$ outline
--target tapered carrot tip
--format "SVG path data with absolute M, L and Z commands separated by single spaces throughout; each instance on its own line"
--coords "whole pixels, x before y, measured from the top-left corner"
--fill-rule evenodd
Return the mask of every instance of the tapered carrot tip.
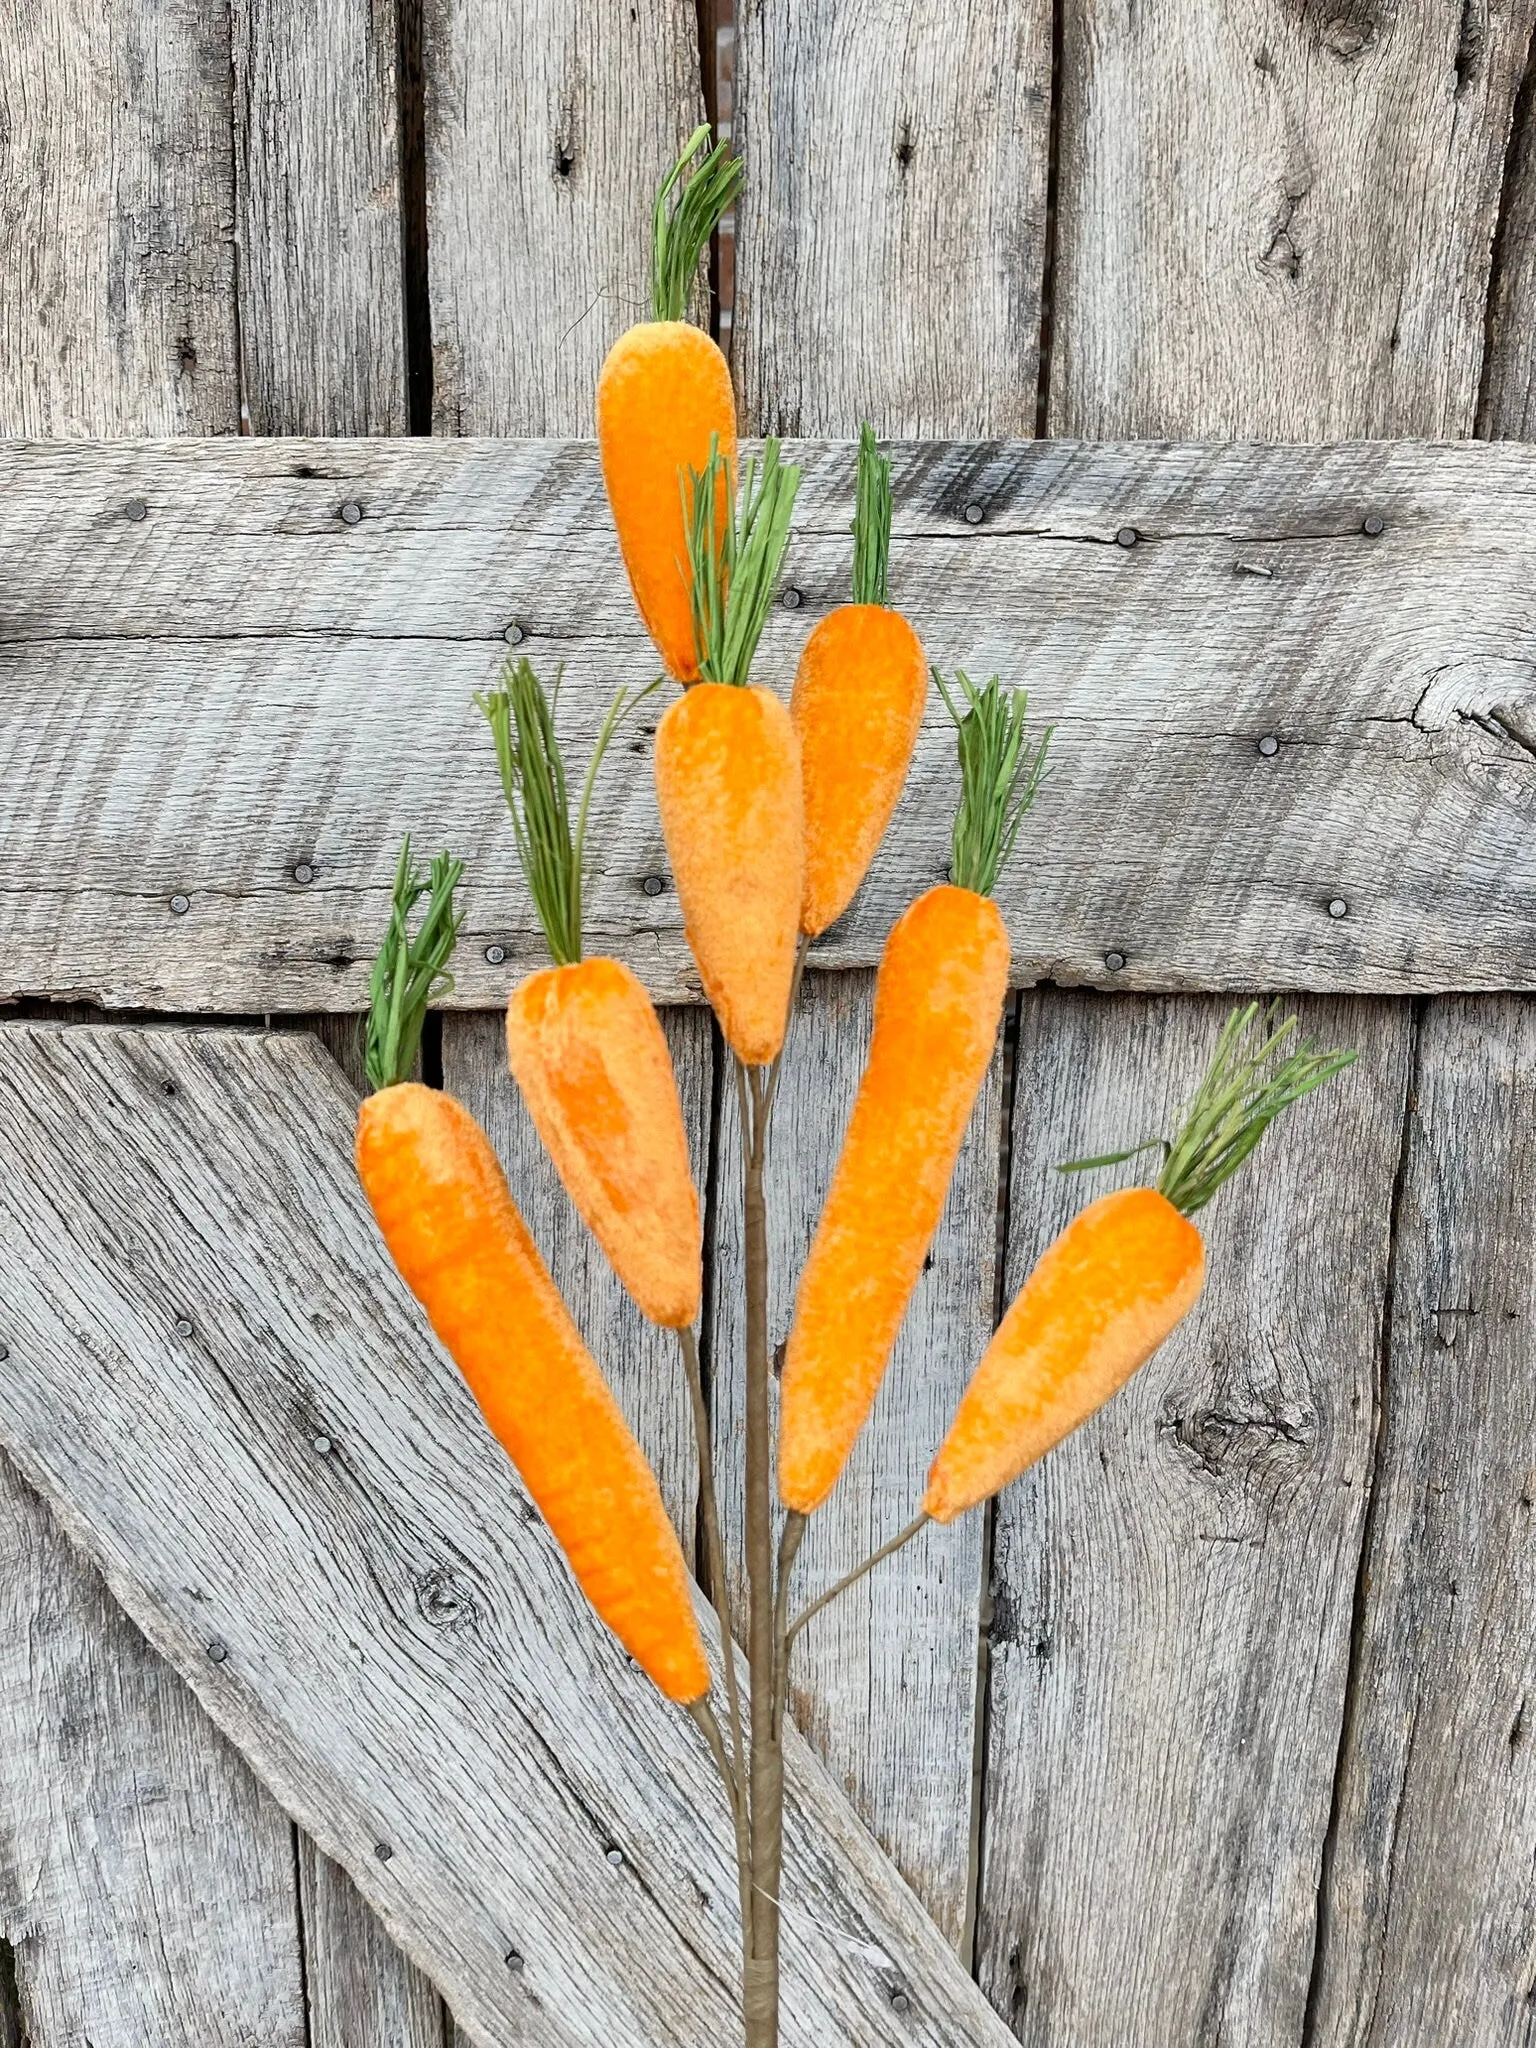
M 922 1508 L 933 1519 L 946 1523 L 1010 1483 L 1104 1404 L 1158 1348 L 1198 1299 L 1205 1279 L 1204 1245 L 1199 1230 L 1155 1189 L 1142 1187 L 1112 1192 L 1083 1210 L 1044 1253 L 1010 1308 L 979 1364 L 931 1470 Z
M 509 1062 L 539 1134 L 570 1196 L 644 1314 L 665 1327 L 690 1326 L 698 1314 L 701 1291 L 701 1223 L 679 1097 L 666 1040 L 650 998 L 634 975 L 616 960 L 599 957 L 533 974 L 514 991 L 506 1016 Z
M 703 682 L 672 704 L 657 727 L 654 760 L 658 805 L 687 935 L 709 1001 L 734 1052 L 749 1066 L 770 1062 L 782 1044 L 794 967 L 803 886 L 804 832 L 799 743 L 786 706 L 767 689 Z
M 519 1472 L 592 1606 L 663 1692 L 682 1703 L 706 1693 L 709 1675 L 691 1599 L 686 1565 L 651 1469 L 574 1324 L 513 1202 L 494 1150 L 471 1114 L 443 1092 L 409 1082 L 382 1090 L 362 1103 L 355 1150 L 359 1175 L 390 1253 Z
M 688 471 L 706 470 L 713 438 L 735 472 L 735 405 L 728 367 L 718 345 L 704 332 L 682 321 L 653 321 L 631 327 L 611 348 L 599 377 L 596 408 L 597 433 L 606 488 L 631 588 L 641 617 L 673 679 L 688 684 L 697 680 L 698 670 L 687 568 L 688 553 L 681 478 Z
M 806 876 L 801 928 L 813 937 L 823 931 L 848 907 L 876 854 L 904 784 L 923 715 L 928 679 L 926 656 L 915 631 L 899 613 L 879 605 L 859 604 L 837 608 L 813 628 L 801 655 L 790 708 L 802 743 L 806 828 Z

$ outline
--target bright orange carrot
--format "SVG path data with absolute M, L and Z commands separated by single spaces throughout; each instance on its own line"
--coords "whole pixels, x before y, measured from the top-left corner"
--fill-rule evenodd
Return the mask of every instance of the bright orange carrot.
M 747 466 L 739 524 L 728 469 L 718 449 L 691 482 L 689 544 L 693 611 L 703 680 L 670 706 L 657 728 L 654 763 L 658 806 L 689 943 L 726 1040 L 744 1064 L 772 1061 L 782 1044 L 795 965 L 804 868 L 804 822 L 799 743 L 788 710 L 772 692 L 749 685 L 750 665 L 779 576 L 799 471 L 779 463 L 777 443 L 768 441 L 759 485 L 755 463 Z M 730 508 L 722 529 L 716 515 L 722 497 Z
M 708 137 L 708 126 L 699 127 L 658 192 L 654 218 L 651 285 L 654 319 L 631 328 L 613 345 L 602 368 L 597 393 L 597 435 L 609 500 L 636 606 L 672 677 L 688 685 L 699 677 L 686 572 L 685 510 L 680 493 L 680 476 L 703 469 L 715 445 L 733 473 L 735 461 L 735 405 L 728 367 L 716 343 L 684 317 L 702 252 L 740 184 L 741 166 L 721 143 L 694 169 L 674 212 L 668 205 L 673 188 Z
M 1266 1019 L 1256 1052 L 1242 1050 L 1259 1008 L 1251 1004 L 1228 1019 L 1209 1073 L 1194 1099 L 1178 1140 L 1163 1144 L 1167 1157 L 1159 1185 L 1111 1192 L 1080 1213 L 1046 1250 L 1008 1311 L 977 1368 L 932 1468 L 922 1506 L 925 1515 L 943 1523 L 988 1498 L 1034 1463 L 1109 1399 L 1152 1354 L 1194 1305 L 1205 1282 L 1205 1250 L 1200 1231 L 1189 1219 L 1246 1158 L 1274 1117 L 1350 1062 L 1353 1053 L 1315 1053 L 1305 1046 L 1278 1057 L 1295 1019 L 1271 1033 Z M 1124 1160 L 1130 1152 L 1069 1164 L 1068 1172 Z
M 887 566 L 891 516 L 890 463 L 879 456 L 872 430 L 864 424 L 859 451 L 853 603 L 834 610 L 814 627 L 802 651 L 790 706 L 801 742 L 805 799 L 806 873 L 801 928 L 812 937 L 826 929 L 848 907 L 877 851 L 903 786 L 921 723 L 927 688 L 927 662 L 921 643 L 906 619 L 888 607 Z
M 420 1035 L 420 1017 L 452 943 L 451 878 L 444 894 L 435 893 L 422 931 L 431 935 L 430 954 L 406 937 L 406 918 L 419 891 L 406 857 L 390 935 L 375 978 L 379 1029 L 370 1029 L 370 1076 L 378 1089 L 360 1107 L 357 1140 L 358 1173 L 390 1253 L 514 1463 L 595 1610 L 668 1697 L 687 1704 L 704 1698 L 709 1678 L 681 1551 L 652 1472 L 559 1295 L 512 1199 L 493 1148 L 470 1113 L 443 1092 L 399 1079 L 399 1061 Z
M 799 1286 L 782 1381 L 778 1484 L 783 1504 L 805 1515 L 829 1494 L 867 1417 L 939 1220 L 975 1096 L 993 1055 L 1007 984 L 1010 945 L 990 890 L 1039 779 L 1044 747 L 1029 768 L 1024 751 L 1022 693 L 1003 693 L 995 678 L 983 692 L 970 689 L 972 711 L 959 723 L 963 794 L 955 831 L 954 881 L 929 891 L 906 911 L 888 937 L 877 980 L 872 1045 L 836 1171 Z
M 587 771 L 575 824 L 550 701 L 527 659 L 509 661 L 503 687 L 479 701 L 491 725 L 519 854 L 555 966 L 528 976 L 513 993 L 507 1013 L 508 1060 L 537 1130 L 572 1200 L 643 1312 L 661 1325 L 682 1328 L 696 1320 L 701 1296 L 701 1222 L 678 1091 L 665 1038 L 650 998 L 630 970 L 612 958 L 583 959 L 582 878 L 590 800 L 597 771 L 628 700 L 621 691 L 604 724 Z

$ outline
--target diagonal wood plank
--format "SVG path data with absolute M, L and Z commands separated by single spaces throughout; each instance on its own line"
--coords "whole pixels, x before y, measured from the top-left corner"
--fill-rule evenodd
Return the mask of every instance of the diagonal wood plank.
M 351 1090 L 311 1039 L 12 1025 L 0 1032 L 0 1233 L 8 1388 L 0 1436 L 137 1620 L 277 1794 L 447 1993 L 461 2026 L 478 2042 L 712 2044 L 734 2026 L 734 1891 L 722 1808 L 693 1728 L 643 1682 L 589 1612 L 460 1381 L 433 1345 L 378 1246 L 350 1168 Z M 788 1839 L 799 1907 L 788 1919 L 787 2041 L 996 2043 L 1006 2037 L 930 1922 L 798 1743 Z
M 1453 986 L 1528 987 L 1536 974 L 1536 867 L 1529 821 L 1536 795 L 1536 534 L 1530 453 L 1517 445 L 1170 448 L 918 444 L 899 449 L 893 574 L 935 660 L 1026 680 L 1058 732 L 1042 832 L 1002 886 L 1018 977 L 1162 988 L 1273 985 L 1400 992 Z M 457 1002 L 487 1007 L 544 952 L 506 845 L 500 794 L 472 693 L 495 677 L 508 618 L 524 619 L 529 653 L 567 671 L 566 729 L 580 754 L 615 686 L 655 672 L 618 573 L 593 450 L 583 443 L 247 443 L 0 450 L 0 790 L 1 995 L 94 993 L 109 1004 L 284 1011 L 359 1008 L 401 832 L 453 843 L 472 863 Z M 696 997 L 674 897 L 644 887 L 666 871 L 648 775 L 603 777 L 594 830 L 593 943 L 620 950 L 664 999 Z M 827 966 L 869 964 L 896 912 L 946 865 L 953 740 L 935 708 L 888 842 L 860 899 L 818 955 Z M 773 612 L 762 673 L 786 687 L 808 623 L 846 590 L 852 461 L 846 444 L 806 444 L 807 476 L 788 574 L 805 603 Z M 646 734 L 627 739 L 638 772 Z

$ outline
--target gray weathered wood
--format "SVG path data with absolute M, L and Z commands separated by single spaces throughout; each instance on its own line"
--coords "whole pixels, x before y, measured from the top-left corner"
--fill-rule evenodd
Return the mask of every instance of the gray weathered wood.
M 1213 9 L 1196 0 L 1127 7 L 1116 0 L 1065 0 L 1061 77 L 1059 194 L 1050 404 L 1052 431 L 1098 439 L 1123 435 L 1309 438 L 1471 433 L 1478 399 L 1490 261 L 1512 105 L 1531 39 L 1531 0 L 1493 7 L 1443 0 Z
M 1530 810 L 1536 798 L 1532 457 L 1519 446 L 1372 444 L 1314 450 L 1003 444 L 900 449 L 894 572 L 935 660 L 1020 677 L 1058 729 L 1038 836 L 1001 886 L 1019 976 L 1159 987 L 1282 985 L 1391 990 L 1530 985 L 1536 951 Z M 614 687 L 653 671 L 617 567 L 590 447 L 380 442 L 9 448 L 0 459 L 7 533 L 0 681 L 5 994 L 93 994 L 112 1005 L 280 1010 L 360 1008 L 400 834 L 452 845 L 472 862 L 456 1002 L 486 1006 L 544 952 L 506 842 L 502 800 L 472 693 L 496 676 L 508 616 L 526 619 L 530 654 L 567 670 L 566 719 L 579 752 Z M 643 748 L 650 705 L 598 794 L 591 938 L 625 955 L 664 1000 L 696 995 L 674 898 L 642 889 L 665 865 Z M 934 712 L 887 845 L 859 902 L 817 954 L 828 966 L 871 962 L 898 909 L 944 869 L 955 780 L 952 737 Z M 808 602 L 773 614 L 762 673 L 786 684 L 808 622 L 846 589 L 851 455 L 842 445 L 805 448 L 807 479 L 788 571 Z M 113 515 L 136 492 L 151 508 L 138 524 Z M 1134 548 L 1100 545 L 1131 524 L 1146 537 Z M 336 507 L 355 498 L 367 516 L 347 527 Z
M 1530 1733 L 1536 1697 L 1536 1395 L 1531 1374 L 1531 1327 L 1536 1301 L 1529 1195 L 1536 1166 L 1536 1013 L 1528 1002 L 1447 999 L 1428 1006 L 1422 1030 L 1397 1229 L 1386 1387 L 1358 1657 L 1329 1868 L 1315 2031 L 1316 2048 L 1422 2048 L 1449 2042 L 1526 2043 L 1536 1982 L 1536 1790 Z
M 407 431 L 403 326 L 402 251 L 395 83 L 397 29 L 395 0 L 327 0 L 323 6 L 295 5 L 289 0 L 234 0 L 231 11 L 242 384 L 247 429 L 256 434 L 389 434 Z
M 795 1648 L 791 1699 L 800 1724 L 950 1940 L 960 1941 L 966 1912 L 981 1564 L 979 1527 L 973 1522 L 929 1531 L 811 1623 Z M 929 1462 L 991 1327 L 1001 1089 L 1000 1054 L 979 1096 L 942 1223 L 868 1425 L 830 1501 L 812 1519 L 795 1573 L 795 1607 L 824 1590 L 912 1519 Z M 769 1164 L 770 1340 L 777 1357 L 790 1329 L 794 1291 L 832 1173 L 869 1041 L 874 977 L 863 973 L 831 977 L 794 1020 L 775 1112 Z M 738 1599 L 746 1599 L 741 1557 L 743 1443 L 741 1165 L 734 1095 L 726 1091 L 718 1137 L 713 1342 L 716 1435 Z
M 1517 96 L 1498 227 L 1494 238 L 1488 312 L 1487 351 L 1476 433 L 1491 438 L 1536 439 L 1536 118 L 1536 39 L 1534 35 L 1522 87 Z
M 978 1934 L 980 1980 L 1023 2042 L 1087 2048 L 1216 2040 L 1248 2047 L 1300 2040 L 1312 1958 L 1316 1893 L 1348 1663 L 1353 1590 L 1375 1417 L 1375 1381 L 1410 1030 L 1408 1006 L 1334 1001 L 1302 1005 L 1303 1025 L 1326 1042 L 1358 1045 L 1358 1066 L 1268 1134 L 1247 1169 L 1202 1216 L 1211 1261 L 1207 1292 L 1184 1326 L 1117 1399 L 999 1500 Z M 1136 1171 L 1063 1179 L 1052 1166 L 1164 1130 L 1203 1069 L 1224 1011 L 1219 1002 L 1121 1000 L 1043 992 L 1024 997 L 1016 1063 L 1008 1276 L 1011 1295 L 1057 1230 L 1088 1200 Z
M 702 114 L 698 20 L 692 0 L 541 0 L 511 9 L 490 0 L 441 0 L 431 8 L 426 54 L 426 126 L 435 427 L 439 434 L 590 432 L 597 373 L 609 345 L 629 324 L 649 317 L 648 266 L 652 201 L 656 186 Z
M 306 1835 L 298 1834 L 300 1899 L 304 1916 L 309 2027 L 305 2048 L 444 2048 L 445 2023 L 442 2002 L 429 1980 L 396 1949 L 343 1869 L 322 1855 Z
M 0 48 L 0 428 L 12 434 L 232 433 L 239 415 L 234 249 L 231 232 L 230 44 L 226 11 L 179 0 L 170 5 L 101 6 L 94 0 L 43 0 L 8 11 Z
M 748 0 L 738 8 L 736 137 L 748 170 L 737 212 L 733 358 L 745 417 L 757 431 L 792 434 L 855 433 L 866 415 L 884 435 L 965 437 L 1033 434 L 1036 415 L 1052 54 L 1050 0 L 840 0 L 809 9 L 791 0 Z
M 464 1389 L 386 1264 L 350 1166 L 353 1095 L 313 1041 L 284 1037 L 15 1025 L 0 1031 L 0 1211 L 9 1389 L 0 1436 L 129 1609 L 264 1778 L 448 1994 L 461 2027 L 476 2041 L 713 2043 L 730 2035 L 735 1997 L 735 1895 L 723 1809 L 692 1726 L 647 1685 L 592 1616 Z M 793 1745 L 788 1843 L 798 1905 L 787 1917 L 787 2042 L 996 2043 L 1006 2037 L 932 1925 L 802 1745 Z
M 0 1457 L 0 1579 L 6 1613 L 0 1631 L 0 1943 L 12 1944 L 21 2033 L 26 2048 L 131 2048 L 186 2039 L 217 2048 L 305 2048 L 304 1996 L 295 1907 L 293 1830 L 183 1686 L 124 1619 L 91 1569 L 73 1555 L 41 1505 Z M 12 1332 L 17 1279 L 7 1238 L 0 1289 L 0 1327 Z M 5 1409 L 14 1399 L 9 1364 L 0 1363 Z
M 693 1557 L 697 1495 L 697 1459 L 691 1411 L 674 1336 L 649 1324 L 627 1295 L 563 1189 L 537 1135 L 508 1068 L 503 1013 L 444 1020 L 443 1085 L 478 1116 L 499 1152 L 517 1203 L 596 1357 L 603 1361 L 616 1394 L 651 1461 L 688 1556 Z M 713 1060 L 709 1012 L 695 1008 L 662 1013 L 684 1109 L 696 1184 L 702 1193 L 707 1184 Z

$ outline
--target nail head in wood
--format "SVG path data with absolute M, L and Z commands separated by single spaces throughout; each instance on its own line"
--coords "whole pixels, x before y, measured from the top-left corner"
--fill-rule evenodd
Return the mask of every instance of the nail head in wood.
M 295 866 L 293 872 L 295 881 L 302 885 L 308 885 L 314 880 L 315 870 L 311 863 L 301 862 Z
M 1365 518 L 1362 525 L 1362 532 L 1369 537 L 1378 537 L 1385 531 L 1385 521 L 1381 516 L 1373 514 Z
M 1279 747 L 1278 739 L 1270 734 L 1259 738 L 1257 749 L 1261 756 L 1269 758 L 1277 754 Z
M 178 893 L 169 898 L 169 907 L 172 913 L 179 916 L 187 913 L 190 908 L 190 899 L 184 894 Z
M 313 1439 L 312 1447 L 316 1454 L 322 1457 L 329 1456 L 333 1448 L 332 1440 L 328 1435 L 320 1434 Z
M 362 521 L 364 515 L 362 506 L 358 501 L 350 500 L 344 502 L 339 509 L 339 516 L 343 523 L 353 527 Z
M 512 620 L 505 627 L 503 631 L 503 638 L 506 643 L 514 646 L 522 643 L 527 635 L 524 627 L 518 620 Z
M 890 2002 L 894 2011 L 905 2014 L 911 2010 L 911 1998 L 904 1989 L 898 1988 L 891 1992 Z
M 194 1333 L 194 1325 L 191 1319 L 184 1316 L 176 1318 L 175 1327 L 177 1334 L 185 1338 L 191 1337 Z
M 394 1852 L 392 1846 L 386 1842 L 380 1842 L 375 1845 L 374 1853 L 379 1862 L 387 1862 L 392 1859 Z
M 796 610 L 800 608 L 803 602 L 803 593 L 795 586 L 786 586 L 782 593 L 781 602 L 784 608 L 790 610 Z
M 1104 955 L 1104 963 L 1107 969 L 1112 972 L 1118 972 L 1124 969 L 1126 962 L 1126 956 L 1118 950 L 1111 950 Z
M 227 1660 L 229 1653 L 227 1644 L 220 1639 L 215 1638 L 208 1643 L 207 1650 L 207 1656 L 210 1661 L 216 1664 L 220 1664 Z
M 506 1967 L 515 1974 L 521 1972 L 525 1966 L 525 1958 L 519 1950 L 512 1948 L 507 1951 L 504 1959 Z
M 985 506 L 979 501 L 971 501 L 965 506 L 963 515 L 966 522 L 972 525 L 979 525 L 985 519 Z
M 10 1354 L 8 1345 L 0 1341 L 0 1362 L 3 1362 L 9 1358 Z
M 1330 900 L 1327 906 L 1328 913 L 1331 918 L 1340 919 L 1347 916 L 1349 907 L 1347 901 L 1342 898 L 1335 898 Z
M 1117 546 L 1128 549 L 1135 547 L 1141 538 L 1138 529 L 1132 526 L 1123 526 L 1117 532 L 1115 538 Z
M 490 965 L 501 965 L 506 960 L 506 949 L 497 943 L 485 947 L 484 958 Z
M 146 519 L 148 510 L 147 502 L 141 498 L 133 498 L 126 502 L 123 508 L 123 515 L 129 522 L 138 523 Z
M 650 875 L 645 877 L 642 883 L 642 889 L 644 894 L 649 897 L 655 897 L 664 892 L 665 886 L 664 877 L 657 875 Z
M 608 1863 L 616 1868 L 622 1866 L 625 1860 L 623 1850 L 617 1845 L 611 1845 L 605 1852 L 605 1856 Z

